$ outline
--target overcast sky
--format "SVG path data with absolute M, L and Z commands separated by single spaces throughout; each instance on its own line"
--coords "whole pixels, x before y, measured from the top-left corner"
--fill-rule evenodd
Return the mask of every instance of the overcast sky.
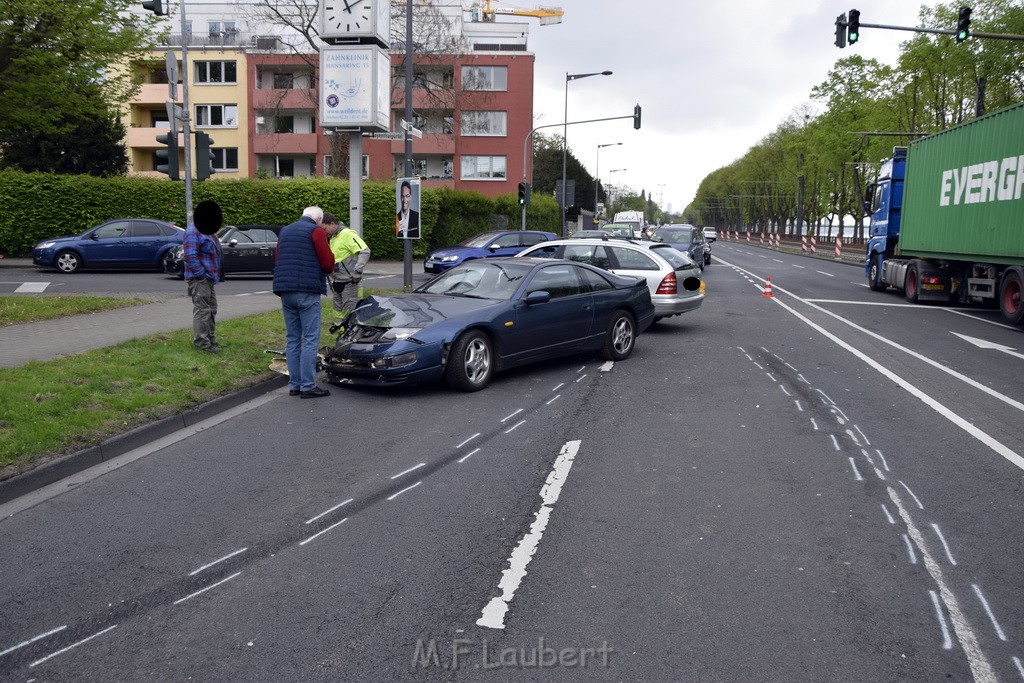
M 566 75 L 613 70 L 613 75 L 574 80 L 568 84 L 568 122 L 632 115 L 634 104 L 642 105 L 642 130 L 636 131 L 628 119 L 568 127 L 568 146 L 593 176 L 596 169 L 603 183 L 626 184 L 638 193 L 642 190 L 663 206 L 679 213 L 692 200 L 703 177 L 740 157 L 799 107 L 810 102 L 810 90 L 825 79 L 837 59 L 854 53 L 895 65 L 900 43 L 914 36 L 911 32 L 865 28 L 857 45 L 840 49 L 834 46 L 835 17 L 854 7 L 860 10 L 862 23 L 917 27 L 920 6 L 937 4 L 935 0 L 807 0 L 711 0 L 553 0 L 541 2 L 510 0 L 495 5 L 515 9 L 560 6 L 565 13 L 561 24 L 541 26 L 539 20 L 530 19 L 529 49 L 535 54 L 535 126 L 562 122 L 566 103 Z M 623 145 L 602 148 L 598 159 L 597 145 L 619 142 Z M 520 17 L 500 17 L 497 21 L 521 21 Z M 614 173 L 609 182 L 609 171 L 622 168 L 629 170 Z M 540 132 L 561 134 L 560 127 Z

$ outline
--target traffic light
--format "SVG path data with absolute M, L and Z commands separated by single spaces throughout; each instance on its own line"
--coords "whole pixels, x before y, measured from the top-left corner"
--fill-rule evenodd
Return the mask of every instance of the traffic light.
M 521 181 L 518 185 L 518 201 L 520 206 L 525 207 L 529 205 L 531 192 L 531 184 L 525 181 Z
M 960 7 L 956 34 L 955 38 L 957 43 L 962 42 L 968 38 L 970 34 L 969 26 L 971 22 L 970 17 L 972 13 L 972 9 L 966 6 Z
M 641 129 L 641 107 L 638 103 L 634 108 L 633 121 L 634 129 Z
M 195 131 L 195 138 L 196 162 L 196 176 L 197 180 L 204 180 L 209 178 L 214 172 L 212 165 L 214 158 L 211 147 L 214 141 L 208 134 L 202 131 Z
M 848 42 L 851 46 L 857 42 L 859 38 L 860 21 L 859 20 L 860 14 L 859 10 L 851 9 L 849 12 L 848 27 L 847 38 Z
M 163 0 L 145 0 L 141 3 L 144 9 L 152 11 L 158 16 L 162 16 L 166 15 L 163 4 Z
M 847 17 L 845 13 L 837 16 L 835 24 L 835 45 L 839 48 L 845 48 L 846 44 L 847 24 Z
M 179 180 L 178 149 L 178 135 L 176 130 L 172 130 L 167 133 L 156 137 L 157 142 L 164 145 L 165 149 L 158 149 L 155 154 L 157 159 L 157 163 L 154 169 L 159 172 L 167 174 L 171 180 Z

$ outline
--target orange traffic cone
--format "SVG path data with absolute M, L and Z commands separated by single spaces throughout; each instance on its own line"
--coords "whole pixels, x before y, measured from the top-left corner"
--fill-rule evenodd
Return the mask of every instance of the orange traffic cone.
M 763 292 L 762 296 L 766 298 L 773 298 L 772 288 L 770 274 L 766 278 L 766 283 Z

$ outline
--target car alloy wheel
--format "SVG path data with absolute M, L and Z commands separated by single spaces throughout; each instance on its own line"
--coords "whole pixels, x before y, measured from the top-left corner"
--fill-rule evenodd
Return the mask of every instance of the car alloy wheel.
M 445 374 L 446 381 L 452 388 L 463 391 L 477 391 L 487 386 L 493 373 L 493 355 L 490 339 L 482 331 L 474 330 L 465 333 L 459 337 L 453 345 L 449 354 Z

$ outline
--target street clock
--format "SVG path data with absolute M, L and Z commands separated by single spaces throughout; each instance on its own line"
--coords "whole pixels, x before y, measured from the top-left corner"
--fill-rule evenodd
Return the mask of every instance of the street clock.
M 387 47 L 390 43 L 390 0 L 320 0 L 320 37 L 326 42 L 375 42 Z

